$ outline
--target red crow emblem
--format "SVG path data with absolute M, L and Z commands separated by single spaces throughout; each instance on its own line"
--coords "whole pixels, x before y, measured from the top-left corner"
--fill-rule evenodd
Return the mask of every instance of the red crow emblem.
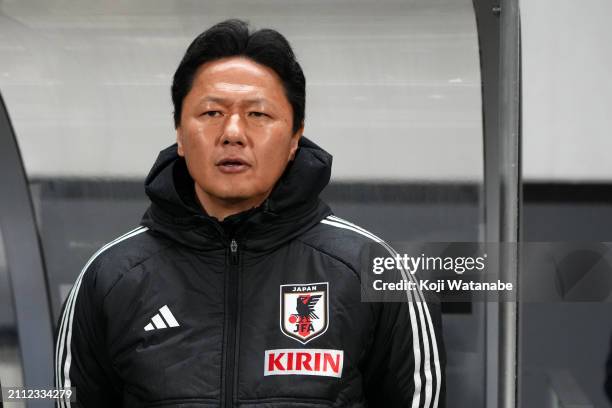
M 328 328 L 328 289 L 329 283 L 315 283 L 301 284 L 281 285 L 281 305 L 281 329 L 284 334 L 299 341 L 304 344 L 322 334 Z

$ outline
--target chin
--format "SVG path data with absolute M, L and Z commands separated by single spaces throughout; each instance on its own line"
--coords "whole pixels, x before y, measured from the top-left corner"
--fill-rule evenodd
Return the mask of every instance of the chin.
M 245 189 L 224 189 L 224 191 L 220 191 L 219 194 L 214 194 L 220 199 L 230 202 L 238 202 L 250 200 L 263 194 L 259 192 Z

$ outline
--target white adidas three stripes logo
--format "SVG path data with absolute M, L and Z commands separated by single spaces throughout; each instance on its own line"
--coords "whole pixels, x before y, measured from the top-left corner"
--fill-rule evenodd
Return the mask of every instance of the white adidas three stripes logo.
M 159 309 L 159 313 L 155 314 L 152 318 L 152 322 L 147 324 L 144 328 L 145 331 L 149 331 L 157 329 L 164 329 L 168 327 L 176 327 L 180 326 L 179 324 L 170 310 L 167 305 L 165 305 Z

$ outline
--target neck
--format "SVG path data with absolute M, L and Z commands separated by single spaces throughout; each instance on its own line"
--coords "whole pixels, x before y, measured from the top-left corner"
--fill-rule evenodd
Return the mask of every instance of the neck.
M 263 203 L 268 196 L 269 192 L 265 194 L 254 197 L 234 199 L 224 199 L 212 196 L 204 191 L 195 183 L 195 192 L 198 200 L 208 215 L 222 221 L 229 216 L 243 212 L 259 206 Z

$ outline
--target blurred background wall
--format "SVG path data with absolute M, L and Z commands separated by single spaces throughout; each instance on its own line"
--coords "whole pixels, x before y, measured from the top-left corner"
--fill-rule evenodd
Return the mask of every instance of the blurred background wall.
M 612 15 L 612 2 L 604 0 L 571 1 L 521 0 L 523 91 L 523 146 L 524 202 L 523 236 L 526 241 L 564 241 L 569 242 L 612 241 L 612 160 L 608 157 L 612 149 L 612 52 L 609 20 Z M 540 406 L 544 403 L 538 390 L 546 386 L 545 372 L 569 370 L 580 387 L 597 407 L 610 406 L 603 392 L 605 362 L 609 351 L 612 322 L 612 303 L 587 302 L 524 304 L 521 313 L 521 333 L 523 372 L 523 406 Z M 581 280 L 588 280 L 588 273 Z

